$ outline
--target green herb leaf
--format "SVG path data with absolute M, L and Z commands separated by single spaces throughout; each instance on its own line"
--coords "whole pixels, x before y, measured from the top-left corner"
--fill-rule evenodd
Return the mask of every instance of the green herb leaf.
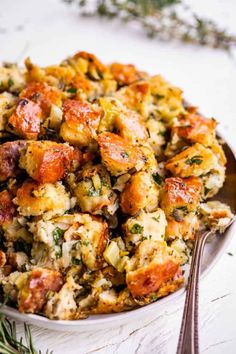
M 68 89 L 67 92 L 72 94 L 76 94 L 77 93 L 77 89 L 72 87 Z
M 159 185 L 161 185 L 163 181 L 163 179 L 159 174 L 157 171 L 156 173 L 152 174 L 152 176 L 155 182 Z
M 57 227 L 53 230 L 52 234 L 55 244 L 58 244 L 58 242 L 64 234 L 64 231 L 58 227 Z
M 197 156 L 193 156 L 192 158 L 186 160 L 185 162 L 187 165 L 191 165 L 195 164 L 200 165 L 203 161 L 203 157 L 200 155 L 195 155 Z
M 81 265 L 82 263 L 81 259 L 75 258 L 77 257 L 73 257 L 72 260 L 72 264 L 77 265 Z
M 130 231 L 132 234 L 140 234 L 142 233 L 144 228 L 142 228 L 144 227 L 140 225 L 136 223 L 136 224 L 133 225 Z

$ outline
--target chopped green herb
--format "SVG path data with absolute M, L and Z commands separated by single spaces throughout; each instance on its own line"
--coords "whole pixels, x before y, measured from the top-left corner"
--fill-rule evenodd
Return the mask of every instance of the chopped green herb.
M 77 93 L 77 89 L 72 87 L 68 89 L 67 92 L 72 94 L 76 94 Z
M 164 137 L 166 136 L 167 132 L 165 131 L 161 131 L 157 133 L 159 134 L 157 135 L 160 135 Z
M 195 155 L 197 156 L 193 156 L 192 158 L 186 160 L 185 163 L 189 165 L 191 165 L 195 164 L 199 165 L 203 162 L 202 157 L 201 155 Z
M 64 233 L 64 231 L 58 227 L 57 227 L 53 230 L 52 234 L 55 244 L 58 244 L 58 242 L 63 235 Z
M 60 246 L 58 246 L 55 252 L 55 255 L 57 259 L 61 257 L 62 255 L 62 250 Z
M 226 253 L 230 256 L 233 256 L 233 253 L 229 252 Z
M 204 187 L 204 193 L 206 197 L 211 190 L 210 188 Z
M 163 181 L 163 179 L 159 174 L 157 171 L 156 173 L 152 174 L 152 176 L 155 182 L 159 185 L 161 185 Z
M 150 296 L 152 301 L 156 301 L 158 299 L 156 294 L 154 293 L 153 292 Z
M 158 222 L 160 221 L 160 215 L 157 216 L 159 217 L 152 217 L 152 219 Z
M 72 264 L 77 265 L 81 265 L 82 263 L 81 259 L 75 258 L 77 257 L 73 257 L 72 260 Z
M 8 84 L 9 88 L 14 85 L 14 81 L 10 78 L 9 77 Z
M 130 232 L 133 234 L 141 234 L 144 228 L 142 228 L 144 227 L 138 224 L 134 224 L 131 229 Z
M 84 242 L 83 240 L 83 245 L 87 246 L 91 243 L 90 242 L 89 240 L 85 240 Z
M 161 99 L 165 98 L 165 95 L 162 95 L 158 94 L 156 95 L 157 99 Z

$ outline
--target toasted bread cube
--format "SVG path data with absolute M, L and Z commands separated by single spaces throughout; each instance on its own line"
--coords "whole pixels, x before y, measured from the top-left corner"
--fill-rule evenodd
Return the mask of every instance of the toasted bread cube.
M 7 178 L 11 177 L 15 177 L 19 169 L 18 164 L 20 156 L 20 152 L 26 144 L 27 143 L 23 140 L 17 140 L 15 141 L 7 142 L 1 145 L 0 146 L 0 180 L 1 182 L 6 180 Z
M 18 306 L 20 312 L 31 313 L 36 313 L 41 311 L 47 300 L 47 295 L 49 291 L 59 291 L 62 286 L 63 282 L 63 277 L 61 273 L 55 270 L 46 269 L 42 268 L 35 268 L 29 273 L 26 279 L 22 283 L 19 290 L 18 297 Z
M 180 215 L 183 211 L 187 213 L 196 210 L 199 205 L 200 201 L 202 184 L 200 178 L 195 177 L 191 177 L 184 179 L 177 177 L 172 177 L 170 178 L 166 178 L 163 190 L 161 196 L 161 206 L 167 216 L 172 216 L 174 210 L 176 213 L 176 218 L 178 218 L 177 212 L 178 210 Z M 181 218 L 181 215 L 178 216 Z
M 89 75 L 92 79 L 99 80 L 108 74 L 108 69 L 94 54 L 88 53 L 84 51 L 80 51 L 73 56 L 72 59 L 74 62 L 75 66 L 77 70 L 82 71 L 82 73 Z
M 75 213 L 77 214 L 65 215 L 51 220 L 58 225 L 58 224 L 65 230 L 64 237 L 65 242 L 63 243 L 62 252 L 62 257 L 66 265 L 71 262 L 73 263 L 74 258 L 79 259 L 77 260 L 81 261 L 91 270 L 100 269 L 105 261 L 104 262 L 103 253 L 108 242 L 108 226 L 106 222 L 102 220 L 102 218 L 84 213 Z M 73 241 L 75 245 L 77 240 L 77 245 L 74 250 L 71 250 L 68 256 L 67 245 Z M 77 258 L 79 253 L 80 259 Z M 77 249 L 78 253 L 75 253 Z
M 211 170 L 217 167 L 218 163 L 215 155 L 211 149 L 207 148 L 200 144 L 197 143 L 192 146 L 186 149 L 173 157 L 172 159 L 168 160 L 165 166 L 167 170 L 171 171 L 174 176 L 178 176 L 182 178 L 193 176 L 199 176 L 207 174 Z
M 22 98 L 27 98 L 36 103 L 38 103 L 42 110 L 43 114 L 47 117 L 50 113 L 51 108 L 52 104 L 59 106 L 61 105 L 62 92 L 59 91 L 56 87 L 52 87 L 47 84 L 48 83 L 42 82 L 30 82 L 26 87 L 21 93 L 20 96 Z
M 180 214 L 176 214 L 177 218 L 173 217 L 169 217 L 167 220 L 166 235 L 165 233 L 166 240 L 180 239 L 187 240 L 194 240 L 196 233 L 199 229 L 200 226 L 198 217 L 193 213 L 192 212 L 186 215 Z
M 127 183 L 124 189 L 121 194 L 120 199 L 120 205 L 123 213 L 127 214 L 134 215 L 141 209 L 145 209 L 148 213 L 156 209 L 158 204 L 159 188 L 155 182 L 152 177 L 148 172 L 141 171 L 134 174 L 131 178 Z
M 104 210 L 113 216 L 118 207 L 117 197 L 116 193 L 112 189 L 111 184 L 110 177 L 107 171 L 104 166 L 100 165 L 95 165 L 87 164 L 82 170 L 79 174 L 79 180 L 74 189 L 74 193 L 77 199 L 77 202 L 83 212 L 88 212 L 94 214 L 103 214 Z
M 165 231 L 167 223 L 165 215 L 162 209 L 158 208 L 155 212 L 146 213 L 142 210 L 138 215 L 128 218 L 123 226 L 123 230 L 125 235 L 125 241 L 127 249 L 132 250 L 138 246 L 138 244 L 144 240 L 163 240 L 165 235 Z
M 179 115 L 179 113 L 185 112 L 183 105 L 182 90 L 179 88 L 172 85 L 168 82 L 163 79 L 159 74 L 150 78 L 149 82 L 150 86 L 151 94 L 154 100 L 154 103 L 157 107 L 158 113 L 167 123 L 171 124 L 173 118 Z
M 0 225 L 6 224 L 12 221 L 15 213 L 16 209 L 12 201 L 12 198 L 10 194 L 7 190 L 4 190 L 0 192 Z
M 160 287 L 166 282 L 172 280 L 175 276 L 179 269 L 179 264 L 176 259 L 172 257 L 168 254 L 168 250 L 167 245 L 164 241 L 156 241 L 144 240 L 138 247 L 134 255 L 131 259 L 126 269 L 127 273 L 126 278 L 127 285 L 133 297 L 136 298 L 143 297 L 151 294 L 157 292 Z
M 1 83 L 0 88 L 0 92 L 5 91 L 9 91 L 14 93 L 18 93 L 24 87 L 25 83 L 25 78 L 23 70 L 17 65 L 15 64 L 8 64 L 5 66 L 0 66 L 0 81 Z
M 138 113 L 131 110 L 124 110 L 124 111 L 117 115 L 115 119 L 115 123 L 114 124 L 119 133 L 120 136 L 134 144 L 137 142 L 141 142 L 147 140 L 148 136 L 147 130 L 145 124 L 145 123 L 141 115 L 138 114 Z
M 140 148 L 136 146 L 131 144 L 127 141 L 121 137 L 117 135 L 112 133 L 107 132 L 99 134 L 98 139 L 98 143 L 100 147 L 100 151 L 103 163 L 107 168 L 112 175 L 117 176 L 126 173 L 129 169 L 135 168 L 138 170 L 142 168 L 145 162 L 143 154 Z
M 120 85 L 129 85 L 139 80 L 141 75 L 134 65 L 130 64 L 124 64 L 118 63 L 114 62 L 116 63 L 112 63 L 110 67 L 111 72 L 114 78 L 118 83 Z
M 66 100 L 63 104 L 64 117 L 64 121 L 61 126 L 60 134 L 63 140 L 77 146 L 88 146 L 93 140 L 96 136 L 96 131 L 98 127 L 100 119 L 100 112 L 95 110 L 90 103 L 84 103 L 74 100 Z
M 5 133 L 7 126 L 8 118 L 10 117 L 14 110 L 14 108 L 17 102 L 17 98 L 14 95 L 7 92 L 4 92 L 0 94 L 0 137 L 3 137 L 6 132 Z
M 187 115 L 182 115 L 178 118 L 176 126 L 174 126 L 172 130 L 172 134 L 175 133 L 180 137 L 190 141 L 199 143 L 207 147 L 212 145 L 215 140 L 215 129 L 217 124 L 215 120 L 206 118 L 197 114 L 185 114 Z
M 15 134 L 20 136 L 26 139 L 36 140 L 40 132 L 40 125 L 42 118 L 42 110 L 38 104 L 28 99 L 21 99 L 18 103 L 15 112 L 11 115 L 9 119 L 8 124 L 10 128 Z
M 36 142 L 30 142 L 27 146 L 26 151 L 22 151 L 20 162 L 20 167 L 26 170 L 29 175 L 35 180 L 41 183 L 53 183 L 63 178 L 68 170 L 69 170 L 75 156 L 74 157 L 75 152 L 73 148 L 65 144 L 59 144 L 54 142 L 48 141 L 38 141 Z
M 130 109 L 136 110 L 137 111 L 145 118 L 147 118 L 150 112 L 151 95 L 150 94 L 150 86 L 148 82 L 144 81 L 139 81 L 141 82 L 134 83 L 121 89 L 116 92 L 115 96 L 126 106 Z
M 26 181 L 18 190 L 14 203 L 18 206 L 18 210 L 21 215 L 26 216 L 37 216 L 42 215 L 44 219 L 49 219 L 53 216 L 58 215 L 62 215 L 66 211 L 71 208 L 71 200 L 68 193 L 66 192 L 65 188 L 61 183 L 57 182 L 54 184 L 47 183 L 43 184 L 33 181 Z

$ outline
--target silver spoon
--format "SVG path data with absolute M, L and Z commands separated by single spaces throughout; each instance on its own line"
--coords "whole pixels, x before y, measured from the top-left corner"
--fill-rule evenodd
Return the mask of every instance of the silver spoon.
M 205 243 L 208 237 L 215 234 L 217 230 L 211 230 L 203 232 L 199 232 L 196 236 L 193 252 L 186 294 L 184 309 L 181 326 L 178 345 L 177 350 L 177 354 L 199 354 L 199 346 L 198 323 L 198 306 L 199 284 L 200 273 L 203 250 Z M 234 221 L 235 217 L 228 223 L 225 229 L 229 227 Z

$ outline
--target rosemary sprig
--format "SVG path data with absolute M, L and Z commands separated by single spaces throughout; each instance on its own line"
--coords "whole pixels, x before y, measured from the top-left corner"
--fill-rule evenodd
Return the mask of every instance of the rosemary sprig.
M 236 35 L 230 35 L 226 30 L 222 29 L 213 21 L 200 17 L 196 14 L 180 0 L 95 0 L 92 2 L 88 0 L 62 0 L 68 4 L 79 4 L 80 14 L 88 16 L 100 16 L 110 18 L 117 18 L 123 21 L 136 23 L 145 30 L 146 34 L 151 37 L 157 37 L 162 40 L 167 41 L 175 39 L 186 43 L 197 44 L 228 50 L 236 45 Z
M 23 337 L 17 338 L 15 321 L 10 321 L 4 314 L 0 313 L 0 353 L 3 354 L 42 354 L 42 352 L 35 349 L 33 342 L 30 326 L 24 323 L 24 338 L 26 345 L 23 342 Z M 45 354 L 52 354 L 52 351 L 47 350 Z

